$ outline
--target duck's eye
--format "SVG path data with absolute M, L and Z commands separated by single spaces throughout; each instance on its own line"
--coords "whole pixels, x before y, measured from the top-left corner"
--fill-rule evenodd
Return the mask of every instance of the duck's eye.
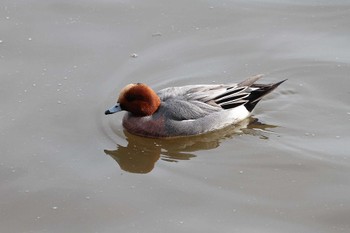
M 125 97 L 127 101 L 129 101 L 142 100 L 143 99 L 142 95 L 136 94 L 127 94 L 129 95 L 125 95 L 127 96 Z

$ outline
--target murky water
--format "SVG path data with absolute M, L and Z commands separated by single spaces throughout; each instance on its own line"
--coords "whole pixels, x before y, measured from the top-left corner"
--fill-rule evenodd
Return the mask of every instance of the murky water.
M 350 232 L 350 76 L 350 3 L 346 1 L 248 1 L 48 1 L 15 1 L 2 1 L 0 5 L 0 73 L 1 77 L 0 142 L 0 232 L 264 232 Z M 123 86 L 132 82 L 144 82 L 156 89 L 176 85 L 240 81 L 246 77 L 261 73 L 265 74 L 264 83 L 273 82 L 288 78 L 288 80 L 259 104 L 251 118 L 237 126 L 200 136 L 173 140 L 146 139 L 125 133 L 121 125 L 122 114 L 105 117 L 104 110 L 112 104 Z

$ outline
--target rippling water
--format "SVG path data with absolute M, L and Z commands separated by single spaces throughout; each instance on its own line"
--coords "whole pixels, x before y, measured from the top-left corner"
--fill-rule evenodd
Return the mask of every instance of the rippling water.
M 4 1 L 0 7 L 0 44 L 1 82 L 0 185 L 0 232 L 250 232 L 350 232 L 349 218 L 350 214 L 350 103 L 349 80 L 350 68 L 350 4 L 346 1 L 176 1 L 54 1 L 15 1 Z M 287 78 L 286 82 L 260 102 L 251 118 L 238 125 L 205 135 L 167 140 L 143 138 L 125 133 L 121 125 L 122 113 L 107 117 L 103 115 L 105 109 L 114 103 L 120 89 L 130 82 L 144 82 L 158 90 L 165 87 L 190 84 L 238 82 L 249 76 L 264 73 L 263 83 L 275 82 Z

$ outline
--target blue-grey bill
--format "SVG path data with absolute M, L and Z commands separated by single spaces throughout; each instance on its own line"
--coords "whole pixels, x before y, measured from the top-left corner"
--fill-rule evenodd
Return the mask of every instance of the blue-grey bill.
M 118 105 L 115 106 L 105 111 L 105 115 L 113 114 L 117 112 L 122 111 L 121 107 Z

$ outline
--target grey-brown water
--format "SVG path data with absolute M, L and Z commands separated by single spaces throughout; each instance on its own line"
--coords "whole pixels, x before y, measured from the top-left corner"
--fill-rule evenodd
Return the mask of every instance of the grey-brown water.
M 0 149 L 0 232 L 254 232 L 313 232 L 317 233 L 350 232 L 350 77 L 350 3 L 345 1 L 231 1 L 18 1 L 4 1 L 0 5 L 0 76 L 1 118 Z M 259 104 L 252 117 L 239 125 L 201 136 L 174 140 L 144 139 L 124 132 L 121 125 L 122 114 L 107 117 L 103 115 L 105 109 L 114 103 L 120 89 L 130 82 L 144 82 L 156 89 L 187 84 L 237 82 L 260 72 L 266 75 L 261 81 L 266 83 L 289 79 Z

